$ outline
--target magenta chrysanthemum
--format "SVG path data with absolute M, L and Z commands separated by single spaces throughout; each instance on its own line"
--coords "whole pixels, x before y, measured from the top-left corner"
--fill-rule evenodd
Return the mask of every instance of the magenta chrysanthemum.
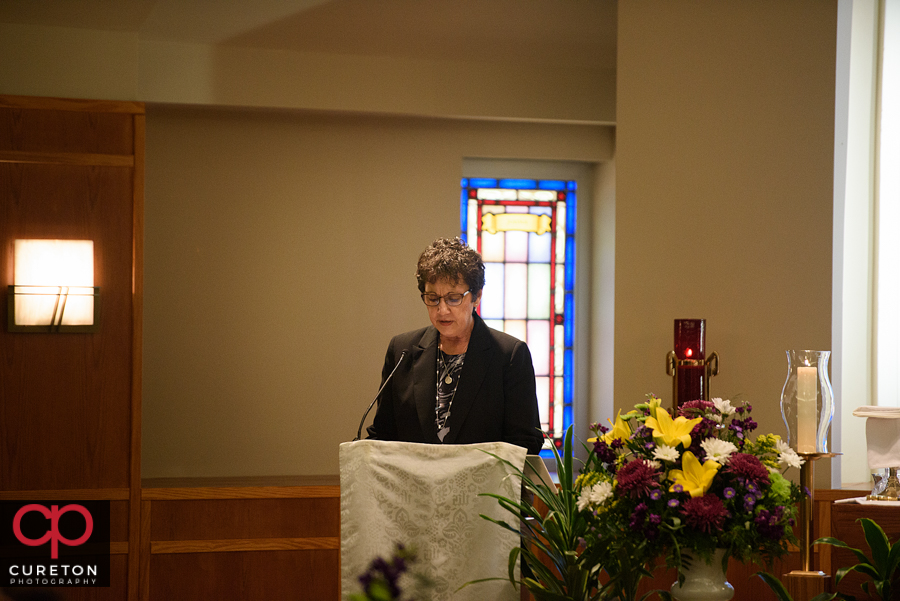
M 701 400 L 694 400 L 683 403 L 678 410 L 679 415 L 691 418 L 695 417 L 703 412 L 715 409 L 715 404 L 709 401 Z
M 742 453 L 734 453 L 729 458 L 727 467 L 727 471 L 741 478 L 759 483 L 769 483 L 769 472 L 757 457 L 753 455 Z
M 682 512 L 688 525 L 703 532 L 709 533 L 718 532 L 722 527 L 729 514 L 722 502 L 716 495 L 708 494 L 703 496 L 692 498 L 684 502 Z
M 621 467 L 616 474 L 616 487 L 619 492 L 635 497 L 648 494 L 653 489 L 659 486 L 656 480 L 657 472 L 642 459 L 634 459 Z

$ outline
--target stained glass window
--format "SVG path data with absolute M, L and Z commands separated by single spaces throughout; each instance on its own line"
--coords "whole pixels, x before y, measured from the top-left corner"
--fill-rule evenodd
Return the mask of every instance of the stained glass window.
M 541 425 L 558 446 L 564 433 L 573 420 L 573 349 L 575 263 L 576 181 L 517 179 L 463 178 L 461 195 L 461 225 L 463 239 L 482 254 L 486 270 L 486 283 L 478 312 L 489 326 L 510 334 L 526 342 L 531 352 L 535 370 Z

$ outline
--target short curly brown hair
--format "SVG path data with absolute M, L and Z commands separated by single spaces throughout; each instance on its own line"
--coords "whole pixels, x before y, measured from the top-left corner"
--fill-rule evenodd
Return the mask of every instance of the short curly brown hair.
M 416 278 L 420 292 L 424 293 L 426 283 L 434 283 L 444 278 L 455 285 L 461 280 L 465 281 L 474 296 L 478 295 L 484 287 L 485 279 L 485 268 L 480 254 L 472 248 L 468 247 L 464 241 L 457 237 L 455 238 L 441 238 L 436 240 L 420 255 L 417 265 Z

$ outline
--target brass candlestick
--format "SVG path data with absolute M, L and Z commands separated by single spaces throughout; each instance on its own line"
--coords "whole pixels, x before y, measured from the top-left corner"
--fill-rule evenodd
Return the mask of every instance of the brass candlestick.
M 801 468 L 801 484 L 808 493 L 801 502 L 800 509 L 800 516 L 801 570 L 796 570 L 784 575 L 785 583 L 794 601 L 808 601 L 817 595 L 826 591 L 830 580 L 830 576 L 821 571 L 812 569 L 812 541 L 814 498 L 814 462 L 820 459 L 838 456 L 838 453 L 813 453 L 799 452 L 800 457 L 805 460 Z

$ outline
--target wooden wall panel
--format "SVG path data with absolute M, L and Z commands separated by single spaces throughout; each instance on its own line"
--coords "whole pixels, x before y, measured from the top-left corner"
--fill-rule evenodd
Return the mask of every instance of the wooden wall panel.
M 128 487 L 130 470 L 131 402 L 132 357 L 131 353 L 132 205 L 121 200 L 133 196 L 131 169 L 58 165 L 28 165 L 1 163 L 0 168 L 0 194 L 5 200 L 0 221 L 0 265 L 10 266 L 13 260 L 13 241 L 17 238 L 90 239 L 94 241 L 95 284 L 101 287 L 100 330 L 93 334 L 51 334 L 0 332 L 0 381 L 5 382 L 0 396 L 0 437 L 6 442 L 6 453 L 0 454 L 0 489 L 43 489 Z M 12 268 L 4 269 L 4 285 L 12 284 Z M 5 293 L 0 304 L 5 319 L 8 301 Z
M 339 570 L 339 550 L 311 551 L 289 551 L 179 554 L 151 556 L 150 568 L 152 576 L 149 601 L 196 601 L 200 599 L 213 599 L 220 601 L 292 599 L 298 601 L 337 601 L 340 597 L 338 580 L 335 576 Z
M 140 103 L 0 96 L 0 327 L 0 499 L 111 499 L 112 585 L 109 589 L 66 589 L 65 599 L 138 599 L 140 495 L 140 366 L 142 267 L 144 106 Z M 100 287 L 99 332 L 87 334 L 9 333 L 6 326 L 8 306 L 6 287 L 13 283 L 13 244 L 19 238 L 93 239 L 95 284 Z
M 151 540 L 156 541 L 222 539 L 250 539 L 292 537 L 340 537 L 340 500 L 336 498 L 301 499 L 211 500 L 177 501 L 154 501 L 152 505 Z
M 133 155 L 134 143 L 133 118 L 131 114 L 115 113 L 93 113 L 22 108 L 0 112 L 0 149 L 30 152 Z

